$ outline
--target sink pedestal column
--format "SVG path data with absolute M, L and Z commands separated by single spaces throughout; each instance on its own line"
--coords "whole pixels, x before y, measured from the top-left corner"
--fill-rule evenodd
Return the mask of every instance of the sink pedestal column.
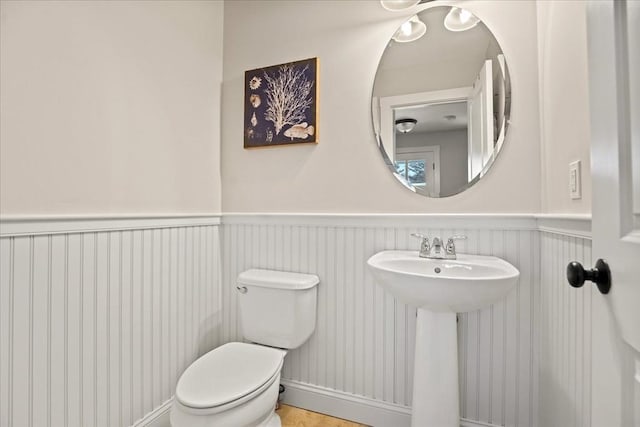
M 420 308 L 417 312 L 416 339 L 414 369 L 414 379 L 411 427 L 460 427 L 459 406 L 458 360 L 457 341 L 457 330 L 456 313 L 446 312 L 433 312 Z

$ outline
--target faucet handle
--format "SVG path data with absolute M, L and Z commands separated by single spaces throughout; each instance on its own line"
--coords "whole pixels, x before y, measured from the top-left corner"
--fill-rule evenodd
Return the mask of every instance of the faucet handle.
M 421 239 L 419 254 L 420 257 L 425 257 L 429 256 L 430 251 L 430 247 L 429 238 L 426 236 L 422 234 L 418 233 L 411 233 L 411 236 L 416 238 Z
M 456 250 L 454 241 L 457 240 L 466 240 L 468 236 L 464 235 L 455 235 L 448 238 L 448 239 L 445 249 L 447 255 L 455 257 L 456 255 Z

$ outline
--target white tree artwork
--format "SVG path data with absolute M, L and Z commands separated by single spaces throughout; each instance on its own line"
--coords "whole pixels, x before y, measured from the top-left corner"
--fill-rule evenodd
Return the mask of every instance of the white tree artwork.
M 267 94 L 266 101 L 267 107 L 264 116 L 266 120 L 274 123 L 275 133 L 277 136 L 285 125 L 297 125 L 305 121 L 306 117 L 305 111 L 310 108 L 313 102 L 312 94 L 313 82 L 308 80 L 305 74 L 309 66 L 301 67 L 296 67 L 290 64 L 286 64 L 279 67 L 276 73 L 269 75 L 266 71 L 264 75 L 266 83 L 265 93 Z

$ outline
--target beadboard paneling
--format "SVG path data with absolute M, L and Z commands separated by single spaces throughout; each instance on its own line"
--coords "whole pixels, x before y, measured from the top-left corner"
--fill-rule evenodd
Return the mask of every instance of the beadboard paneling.
M 521 282 L 504 302 L 482 311 L 461 315 L 459 325 L 461 415 L 468 419 L 500 425 L 539 426 L 590 426 L 590 362 L 591 288 L 574 289 L 565 284 L 564 271 L 567 262 L 574 259 L 590 265 L 591 245 L 587 232 L 567 232 L 565 225 L 542 229 L 529 218 L 477 218 L 417 217 L 404 221 L 319 215 L 313 218 L 233 217 L 223 225 L 219 241 L 216 223 L 175 224 L 158 221 L 158 229 L 149 224 L 102 224 L 106 228 L 88 232 L 86 224 L 53 230 L 47 224 L 30 235 L 23 224 L 19 234 L 0 238 L 0 425 L 131 425 L 171 397 L 178 377 L 190 362 L 208 349 L 241 337 L 234 279 L 241 270 L 256 267 L 316 273 L 320 275 L 318 329 L 309 342 L 288 355 L 283 374 L 288 381 L 325 388 L 408 409 L 411 403 L 415 310 L 397 302 L 375 285 L 365 266 L 366 259 L 378 250 L 415 248 L 410 232 L 425 232 L 431 235 L 468 234 L 469 240 L 458 245 L 461 251 L 502 256 L 521 270 Z M 538 353 L 540 360 L 540 402 L 538 411 Z
M 567 283 L 565 270 L 568 263 L 574 260 L 583 264 L 586 268 L 591 265 L 591 240 L 575 236 L 544 232 L 541 235 L 541 274 L 540 289 L 541 295 L 540 332 L 540 426 L 574 426 L 587 427 L 591 426 L 591 308 L 594 286 L 586 285 L 578 289 L 573 288 Z
M 414 249 L 418 244 L 409 234 L 418 232 L 432 236 L 467 235 L 469 239 L 458 244 L 459 251 L 480 254 L 493 254 L 504 258 L 519 268 L 521 277 L 515 290 L 503 301 L 486 310 L 460 315 L 459 327 L 461 415 L 468 419 L 506 426 L 533 426 L 537 411 L 537 361 L 535 352 L 538 297 L 539 233 L 534 229 L 519 230 L 507 219 L 473 228 L 459 227 L 461 219 L 457 217 L 448 227 L 446 218 L 437 219 L 439 229 L 429 229 L 430 221 L 426 218 L 422 227 L 413 224 L 403 226 L 385 225 L 378 218 L 372 226 L 364 219 L 355 224 L 349 219 L 328 216 L 319 223 L 304 225 L 300 219 L 287 224 L 269 217 L 264 222 L 254 217 L 223 219 L 222 245 L 224 318 L 222 336 L 223 341 L 241 339 L 235 284 L 236 275 L 247 268 L 265 268 L 318 274 L 321 280 L 318 291 L 317 330 L 307 343 L 287 355 L 283 373 L 283 379 L 313 385 L 406 407 L 411 405 L 416 310 L 397 301 L 375 284 L 365 265 L 367 258 L 382 249 Z M 524 220 L 516 219 L 515 225 Z
M 117 222 L 109 227 L 117 231 L 81 232 L 46 234 L 41 227 L 32 235 L 9 236 L 0 238 L 0 426 L 128 426 L 171 398 L 180 373 L 198 356 L 219 344 L 221 301 L 219 297 L 219 229 L 214 220 L 212 224 L 191 226 L 153 228 L 147 223 L 143 229 L 119 229 Z

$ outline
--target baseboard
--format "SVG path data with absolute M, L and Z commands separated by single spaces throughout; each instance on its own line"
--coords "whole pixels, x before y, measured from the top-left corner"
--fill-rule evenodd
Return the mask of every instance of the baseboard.
M 283 399 L 283 403 L 336 417 L 345 419 L 376 427 L 410 427 L 411 409 L 405 406 L 392 404 L 323 387 L 292 381 L 284 380 L 280 383 L 286 387 Z
M 460 426 L 463 427 L 503 427 L 498 425 L 486 423 L 478 421 L 471 420 L 463 418 L 461 418 L 460 422 Z
M 286 387 L 282 402 L 289 405 L 376 427 L 409 427 L 411 423 L 411 408 L 405 406 L 388 403 L 369 398 L 318 386 L 294 381 L 284 380 L 280 383 Z M 494 425 L 462 418 L 460 422 L 461 427 L 499 427 Z
M 174 398 L 170 398 L 161 405 L 146 415 L 141 419 L 134 423 L 132 427 L 170 427 L 170 422 L 169 418 L 170 410 L 173 399 Z
M 335 390 L 298 382 L 285 380 L 281 382 L 286 388 L 283 399 L 283 403 L 313 411 L 377 427 L 410 427 L 411 409 L 405 406 L 392 404 Z M 132 427 L 170 427 L 169 415 L 173 398 L 170 398 L 143 418 L 134 423 Z M 500 427 L 495 425 L 462 418 L 460 422 L 460 427 Z

